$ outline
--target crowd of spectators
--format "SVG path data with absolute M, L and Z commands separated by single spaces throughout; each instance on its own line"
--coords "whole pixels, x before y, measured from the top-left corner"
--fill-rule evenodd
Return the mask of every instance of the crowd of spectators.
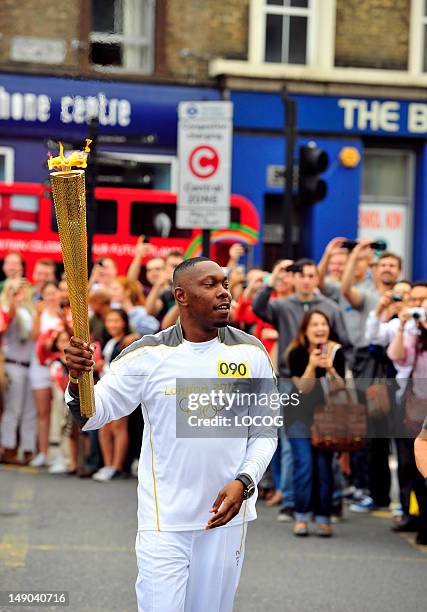
M 240 244 L 231 245 L 227 267 L 232 297 L 231 323 L 261 340 L 278 375 L 279 391 L 291 393 L 294 388 L 304 396 L 306 408 L 303 413 L 294 407 L 285 412 L 285 426 L 280 432 L 278 449 L 259 489 L 266 505 L 278 507 L 277 520 L 292 523 L 295 536 L 308 536 L 312 517 L 318 536 L 332 536 L 332 523 L 342 520 L 344 507 L 353 512 L 392 511 L 392 531 L 416 531 L 418 544 L 427 544 L 427 490 L 415 464 L 413 443 L 424 417 L 419 408 L 427 403 L 427 281 L 412 282 L 402 279 L 402 258 L 388 251 L 375 252 L 370 241 L 362 240 L 350 244 L 342 236 L 329 242 L 319 263 L 306 259 L 277 261 L 271 271 L 258 268 L 247 269 L 240 263 L 245 253 Z M 2 267 L 6 279 L 0 283 L 0 324 L 2 360 L 0 370 L 2 401 L 0 428 L 1 460 L 5 463 L 22 463 L 54 473 L 91 477 L 98 482 L 108 482 L 135 474 L 141 443 L 143 424 L 140 410 L 97 431 L 80 434 L 66 411 L 63 398 L 68 379 L 63 350 L 73 332 L 66 278 L 56 279 L 54 262 L 43 259 L 36 263 L 31 280 L 24 276 L 24 261 L 18 252 L 7 254 Z M 115 357 L 134 340 L 174 324 L 179 316 L 172 292 L 172 273 L 183 257 L 179 251 L 171 251 L 166 258 L 152 255 L 150 246 L 140 238 L 126 276 L 119 275 L 115 261 L 107 256 L 95 261 L 89 282 L 90 330 L 95 347 L 95 378 L 102 377 Z M 334 387 L 344 389 L 350 381 L 357 382 L 357 400 L 367 407 L 369 436 L 365 447 L 350 453 L 315 448 L 309 436 L 314 409 Z M 398 494 L 393 496 L 391 465 L 397 463 Z M 418 513 L 413 512 L 413 495 L 417 499 Z M 393 426 L 397 418 L 406 432 Z

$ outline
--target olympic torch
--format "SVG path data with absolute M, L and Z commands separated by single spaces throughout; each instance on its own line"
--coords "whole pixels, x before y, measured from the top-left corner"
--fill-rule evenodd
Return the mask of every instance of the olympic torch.
M 74 335 L 89 343 L 88 290 L 87 243 L 85 185 L 85 174 L 84 170 L 87 166 L 87 156 L 90 151 L 89 147 L 91 140 L 87 139 L 83 150 L 75 152 L 65 156 L 61 142 L 59 156 L 55 158 L 49 155 L 48 166 L 49 170 L 57 170 L 50 173 L 50 177 L 59 232 L 60 241 L 69 295 L 73 323 Z M 89 418 L 95 414 L 93 371 L 81 373 L 79 377 L 79 391 L 81 415 Z

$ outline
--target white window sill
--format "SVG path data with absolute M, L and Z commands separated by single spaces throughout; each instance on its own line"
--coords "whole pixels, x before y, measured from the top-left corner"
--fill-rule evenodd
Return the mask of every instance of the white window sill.
M 387 85 L 400 87 L 427 87 L 427 73 L 411 73 L 407 71 L 400 71 L 354 68 L 345 68 L 335 67 L 326 69 L 299 65 L 287 65 L 268 63 L 251 63 L 241 60 L 231 60 L 216 58 L 209 63 L 209 76 L 214 77 L 221 75 L 265 79 L 290 79 L 306 81 L 335 82 L 358 84 Z

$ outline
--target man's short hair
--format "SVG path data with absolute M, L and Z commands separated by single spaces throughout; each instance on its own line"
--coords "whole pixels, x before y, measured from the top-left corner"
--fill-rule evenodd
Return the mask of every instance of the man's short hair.
M 412 288 L 421 287 L 427 287 L 427 280 L 423 280 L 421 281 L 417 281 L 413 283 L 412 284 Z
M 395 259 L 398 263 L 399 268 L 401 271 L 402 267 L 402 258 L 398 255 L 389 251 L 384 251 L 380 256 L 379 254 L 378 261 L 380 261 L 386 258 L 391 258 Z
M 55 264 L 53 260 L 46 258 L 43 258 L 36 260 L 35 265 L 41 265 L 55 269 Z
M 10 251 L 5 255 L 4 260 L 11 255 L 16 256 L 20 259 L 22 266 L 24 263 L 24 259 L 22 255 L 17 251 Z
M 317 273 L 317 265 L 315 261 L 311 259 L 307 258 L 300 258 L 291 266 L 295 269 L 292 270 L 295 272 L 302 273 L 305 266 L 315 267 Z
M 180 251 L 176 249 L 175 250 L 171 250 L 168 254 L 167 253 L 166 260 L 170 257 L 178 257 L 182 258 L 183 257 L 183 253 Z
M 207 257 L 203 257 L 199 256 L 201 257 L 196 257 L 187 259 L 181 262 L 175 269 L 173 273 L 173 279 L 172 277 L 173 286 L 176 287 L 179 281 L 179 276 L 184 272 L 194 267 L 199 263 L 209 261 L 213 261 Z

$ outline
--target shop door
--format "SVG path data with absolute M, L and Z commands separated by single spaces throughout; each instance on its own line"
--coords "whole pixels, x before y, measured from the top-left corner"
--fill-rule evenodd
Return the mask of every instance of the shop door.
M 387 244 L 387 250 L 401 256 L 403 260 L 403 277 L 410 277 L 412 266 L 411 238 L 412 234 L 414 170 L 414 153 L 410 151 L 377 149 L 365 149 L 364 156 L 362 179 L 362 197 L 359 209 L 359 238 L 373 239 L 373 241 L 382 240 Z

